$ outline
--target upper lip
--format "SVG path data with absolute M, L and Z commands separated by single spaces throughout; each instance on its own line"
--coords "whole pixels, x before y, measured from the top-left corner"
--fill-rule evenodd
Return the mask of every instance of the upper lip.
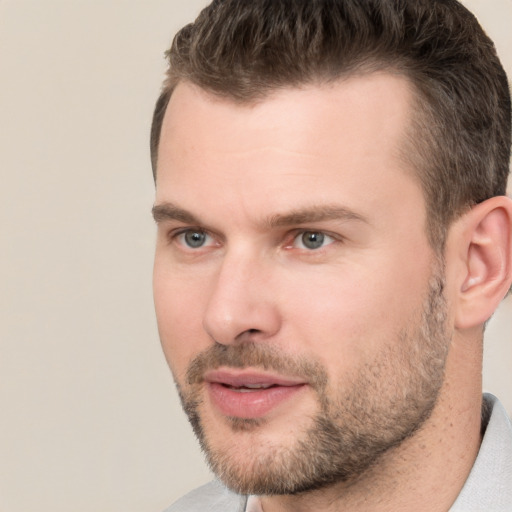
M 209 383 L 216 383 L 223 384 L 234 387 L 242 387 L 246 385 L 283 386 L 292 386 L 301 385 L 306 383 L 303 379 L 289 376 L 285 376 L 259 371 L 247 369 L 242 370 L 230 369 L 218 369 L 205 372 L 204 380 Z

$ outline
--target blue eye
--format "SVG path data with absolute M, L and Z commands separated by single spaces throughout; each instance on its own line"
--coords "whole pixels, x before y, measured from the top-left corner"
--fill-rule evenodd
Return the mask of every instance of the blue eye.
M 199 248 L 205 245 L 207 238 L 207 234 L 203 232 L 199 231 L 195 231 L 191 230 L 184 233 L 181 236 L 184 242 L 188 247 L 193 248 Z
M 303 248 L 310 250 L 315 250 L 320 248 L 328 244 L 332 243 L 333 239 L 329 236 L 321 232 L 313 231 L 305 231 L 298 236 L 296 240 L 298 247 Z

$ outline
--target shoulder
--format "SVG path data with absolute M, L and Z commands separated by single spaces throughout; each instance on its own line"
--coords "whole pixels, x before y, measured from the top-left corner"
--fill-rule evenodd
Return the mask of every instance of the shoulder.
M 244 512 L 247 498 L 236 494 L 230 491 L 218 481 L 213 481 L 192 491 L 184 496 L 163 512 Z
M 472 470 L 457 500 L 449 512 L 469 512 L 487 510 L 495 512 L 508 512 L 512 510 L 512 426 L 502 405 L 494 396 L 488 394 L 484 396 L 484 404 L 482 418 L 482 431 L 484 432 L 480 450 Z
M 485 393 L 484 396 L 484 405 L 482 415 L 482 425 L 483 437 L 479 457 L 483 457 L 488 454 L 493 454 L 488 458 L 488 462 L 494 464 L 502 462 L 504 458 L 507 464 L 507 469 L 511 470 L 512 456 L 512 425 L 502 404 L 497 398 L 490 394 Z

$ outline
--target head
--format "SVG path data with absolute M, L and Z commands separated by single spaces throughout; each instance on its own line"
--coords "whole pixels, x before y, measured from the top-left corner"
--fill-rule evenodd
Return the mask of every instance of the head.
M 159 226 L 154 279 L 156 309 L 161 340 L 185 409 L 215 472 L 236 491 L 266 494 L 298 493 L 361 478 L 397 449 L 428 430 L 429 420 L 449 389 L 458 391 L 450 360 L 457 360 L 461 380 L 469 381 L 460 352 L 452 355 L 454 331 L 480 329 L 492 305 L 475 310 L 474 301 L 459 300 L 459 290 L 482 289 L 481 283 L 501 283 L 493 297 L 510 285 L 510 256 L 495 256 L 482 230 L 509 244 L 511 206 L 491 199 L 505 192 L 510 144 L 510 101 L 506 79 L 491 43 L 470 14 L 455 1 L 325 0 L 229 0 L 215 1 L 177 35 L 169 52 L 170 68 L 155 112 L 152 130 L 152 161 L 158 190 L 154 213 Z M 489 287 L 478 295 L 490 301 Z
M 241 103 L 258 102 L 280 88 L 332 82 L 349 76 L 384 70 L 406 77 L 414 87 L 414 120 L 402 154 L 414 169 L 425 195 L 428 212 L 428 234 L 433 245 L 442 249 L 447 227 L 462 212 L 490 197 L 505 194 L 510 161 L 511 105 L 507 78 L 493 45 L 472 14 L 456 0 L 433 1 L 429 0 L 336 0 L 290 1 L 260 0 L 253 2 L 234 0 L 215 0 L 202 12 L 194 23 L 186 26 L 177 34 L 168 53 L 169 67 L 163 89 L 155 109 L 151 134 L 151 157 L 155 181 L 158 167 L 158 150 L 162 121 L 170 98 L 177 84 L 186 81 L 214 94 Z

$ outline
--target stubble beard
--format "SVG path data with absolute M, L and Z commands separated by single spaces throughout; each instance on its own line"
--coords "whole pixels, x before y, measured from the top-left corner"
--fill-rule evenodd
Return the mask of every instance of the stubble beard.
M 420 319 L 403 328 L 395 340 L 387 345 L 373 360 L 366 363 L 349 382 L 334 390 L 330 389 L 326 370 L 319 363 L 287 356 L 264 344 L 253 343 L 225 346 L 217 344 L 195 358 L 187 371 L 188 392 L 178 385 L 181 401 L 211 469 L 229 488 L 241 494 L 272 495 L 296 494 L 327 487 L 337 483 L 356 481 L 380 460 L 382 456 L 414 434 L 432 414 L 443 383 L 445 364 L 451 338 L 446 331 L 446 305 L 443 294 L 444 282 L 443 272 L 439 271 L 432 275 Z M 244 457 L 235 446 L 222 450 L 209 441 L 208 428 L 202 419 L 200 394 L 203 371 L 223 365 L 242 368 L 249 366 L 296 376 L 307 376 L 308 383 L 318 396 L 319 411 L 311 421 L 311 425 L 288 446 L 283 447 L 262 443 Z M 265 428 L 265 419 L 248 420 L 233 418 L 228 420 L 233 433 L 247 432 L 249 436 Z

